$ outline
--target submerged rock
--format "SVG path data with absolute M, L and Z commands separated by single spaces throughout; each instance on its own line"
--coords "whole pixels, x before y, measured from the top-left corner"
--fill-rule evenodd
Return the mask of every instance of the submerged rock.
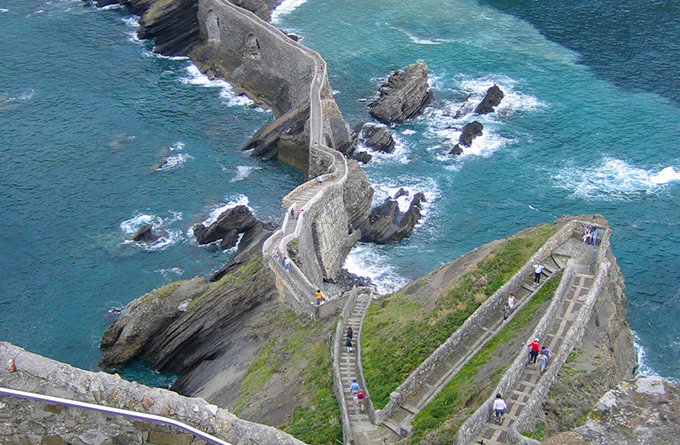
M 138 229 L 133 238 L 134 242 L 146 243 L 150 244 L 158 240 L 160 236 L 154 233 L 152 224 L 148 224 Z
M 420 62 L 408 66 L 403 70 L 399 70 L 393 73 L 385 83 L 381 86 L 378 99 L 368 105 L 370 114 L 377 119 L 385 123 L 401 122 L 420 113 L 424 108 L 431 101 L 433 94 L 429 89 L 427 67 L 425 63 Z
M 496 85 L 494 85 L 488 89 L 486 94 L 484 98 L 476 108 L 475 108 L 474 112 L 477 114 L 487 114 L 492 113 L 499 104 L 504 96 L 503 91 Z
M 463 153 L 463 147 L 470 147 L 474 138 L 483 135 L 483 125 L 477 121 L 473 121 L 463 126 L 461 135 L 460 135 L 458 144 L 455 145 L 449 153 L 449 154 L 454 155 L 459 155 Z

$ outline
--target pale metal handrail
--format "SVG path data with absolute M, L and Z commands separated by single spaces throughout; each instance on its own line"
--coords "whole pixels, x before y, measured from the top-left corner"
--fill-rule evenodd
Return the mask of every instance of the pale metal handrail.
M 202 431 L 176 420 L 156 415 L 121 409 L 93 404 L 40 394 L 16 390 L 0 387 L 0 394 L 53 403 L 73 407 L 80 408 L 144 420 L 152 421 L 174 426 L 190 433 L 212 443 L 220 445 L 231 445 L 231 444 Z

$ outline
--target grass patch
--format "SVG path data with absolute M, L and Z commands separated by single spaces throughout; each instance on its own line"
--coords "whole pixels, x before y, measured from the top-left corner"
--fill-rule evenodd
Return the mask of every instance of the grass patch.
M 181 283 L 180 281 L 176 281 L 165 285 L 157 289 L 155 289 L 145 294 L 141 299 L 144 305 L 144 309 L 148 309 L 153 301 L 157 299 L 159 300 L 163 300 L 171 294 L 178 288 Z
M 241 266 L 224 275 L 220 280 L 210 284 L 206 290 L 200 295 L 194 298 L 189 302 L 188 309 L 190 311 L 200 306 L 208 295 L 225 285 L 236 286 L 240 286 L 245 281 L 255 279 L 256 275 L 264 271 L 264 267 L 262 265 L 262 258 L 260 257 L 250 263 Z
M 425 304 L 405 297 L 401 291 L 370 307 L 365 320 L 362 341 L 362 356 L 364 369 L 374 405 L 378 409 L 384 407 L 391 393 L 491 295 L 504 283 L 516 273 L 556 230 L 552 225 L 540 225 L 506 241 L 478 264 L 476 269 L 455 280 L 445 295 L 441 297 L 434 309 L 426 309 Z
M 547 436 L 548 431 L 546 425 L 540 422 L 536 426 L 536 431 L 532 433 L 533 432 L 526 431 L 522 433 L 523 436 L 539 441 L 543 441 Z
M 287 423 L 278 427 L 310 445 L 330 444 L 343 439 L 338 404 L 332 392 L 333 380 L 330 362 L 330 348 L 324 341 L 328 337 L 328 328 L 323 321 L 314 321 L 288 310 L 280 313 L 272 314 L 271 322 L 280 326 L 276 338 L 271 338 L 260 349 L 257 357 L 244 376 L 234 410 L 235 415 L 239 415 L 248 408 L 248 403 L 267 391 L 269 378 L 275 374 L 286 374 L 301 386 L 296 397 L 297 405 L 287 419 Z M 302 359 L 307 363 L 301 373 Z
M 538 315 L 542 304 L 552 298 L 559 282 L 558 274 L 549 279 L 538 293 L 505 325 L 503 329 L 488 342 L 456 375 L 435 399 L 422 410 L 413 420 L 413 430 L 412 443 L 417 443 L 427 434 L 434 432 L 442 439 L 443 443 L 450 442 L 460 426 L 492 393 L 506 369 L 507 365 L 498 367 L 490 374 L 480 372 L 488 362 L 500 355 L 500 349 L 505 345 L 513 341 L 522 330 L 529 323 Z

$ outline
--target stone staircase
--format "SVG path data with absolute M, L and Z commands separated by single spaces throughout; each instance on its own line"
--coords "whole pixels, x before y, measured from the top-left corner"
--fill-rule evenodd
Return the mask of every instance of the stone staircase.
M 504 395 L 508 407 L 503 424 L 497 424 L 492 420 L 484 426 L 483 430 L 480 435 L 468 443 L 473 444 L 481 444 L 496 445 L 509 443 L 507 432 L 519 416 L 532 394 L 541 377 L 538 370 L 528 363 L 520 380 L 510 392 Z M 561 302 L 557 315 L 550 324 L 545 338 L 540 340 L 542 345 L 546 345 L 552 351 L 557 351 L 560 347 L 565 334 L 575 319 L 594 280 L 594 276 L 586 273 L 576 273 L 572 278 L 568 297 Z M 528 351 L 524 351 L 520 354 L 528 356 Z
M 481 329 L 483 333 L 474 339 L 472 344 L 458 349 L 445 360 L 440 363 L 435 371 L 431 372 L 416 389 L 402 400 L 397 409 L 392 415 L 382 420 L 382 423 L 397 435 L 402 436 L 410 435 L 412 428 L 411 423 L 414 417 L 434 399 L 465 365 L 482 347 L 486 343 L 502 329 L 505 323 L 501 311 L 494 314 L 496 315 L 486 319 Z M 559 270 L 564 268 L 570 256 L 566 254 L 553 251 L 544 262 L 545 267 L 542 274 L 540 286 L 533 285 L 533 275 L 526 275 L 519 286 L 509 291 L 515 294 L 516 300 L 516 306 L 507 321 L 511 320 L 515 315 L 543 286 L 549 277 Z

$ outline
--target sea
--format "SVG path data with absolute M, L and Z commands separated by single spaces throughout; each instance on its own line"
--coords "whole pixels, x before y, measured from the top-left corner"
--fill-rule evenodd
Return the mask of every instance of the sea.
M 273 12 L 273 24 L 297 35 L 326 59 L 334 97 L 348 123 L 373 122 L 366 109 L 389 72 L 417 61 L 427 62 L 434 100 L 419 117 L 389 127 L 398 144 L 392 154 L 377 154 L 365 168 L 378 204 L 401 188 L 426 194 L 424 216 L 408 239 L 385 246 L 358 244 L 344 263 L 346 270 L 369 278 L 385 294 L 482 244 L 566 215 L 601 213 L 612 227 L 611 245 L 626 281 L 626 316 L 635 338 L 641 372 L 680 380 L 680 73 L 680 2 L 655 0 L 549 2 L 497 0 L 424 0 L 418 1 L 286 0 Z M 213 222 L 222 210 L 246 203 L 261 220 L 276 221 L 282 216 L 281 198 L 303 180 L 302 173 L 282 163 L 251 158 L 239 148 L 259 128 L 273 119 L 272 113 L 233 93 L 227 82 L 205 78 L 188 59 L 154 55 L 152 43 L 136 39 L 137 18 L 120 7 L 86 8 L 81 0 L 0 0 L 0 217 L 0 339 L 84 369 L 96 369 L 101 353 L 98 347 L 103 332 L 123 306 L 143 293 L 176 280 L 211 274 L 235 253 L 197 244 L 191 230 L 195 224 Z M 463 125 L 475 119 L 484 124 L 484 132 L 461 157 L 449 156 Z M 143 362 L 121 369 L 122 376 L 161 387 L 177 376 L 151 372 Z M 494 83 L 506 93 L 495 113 L 476 117 L 471 110 Z M 151 245 L 141 246 L 130 240 L 137 229 L 149 222 L 162 237 Z M 401 197 L 400 206 L 407 209 L 409 199 Z

